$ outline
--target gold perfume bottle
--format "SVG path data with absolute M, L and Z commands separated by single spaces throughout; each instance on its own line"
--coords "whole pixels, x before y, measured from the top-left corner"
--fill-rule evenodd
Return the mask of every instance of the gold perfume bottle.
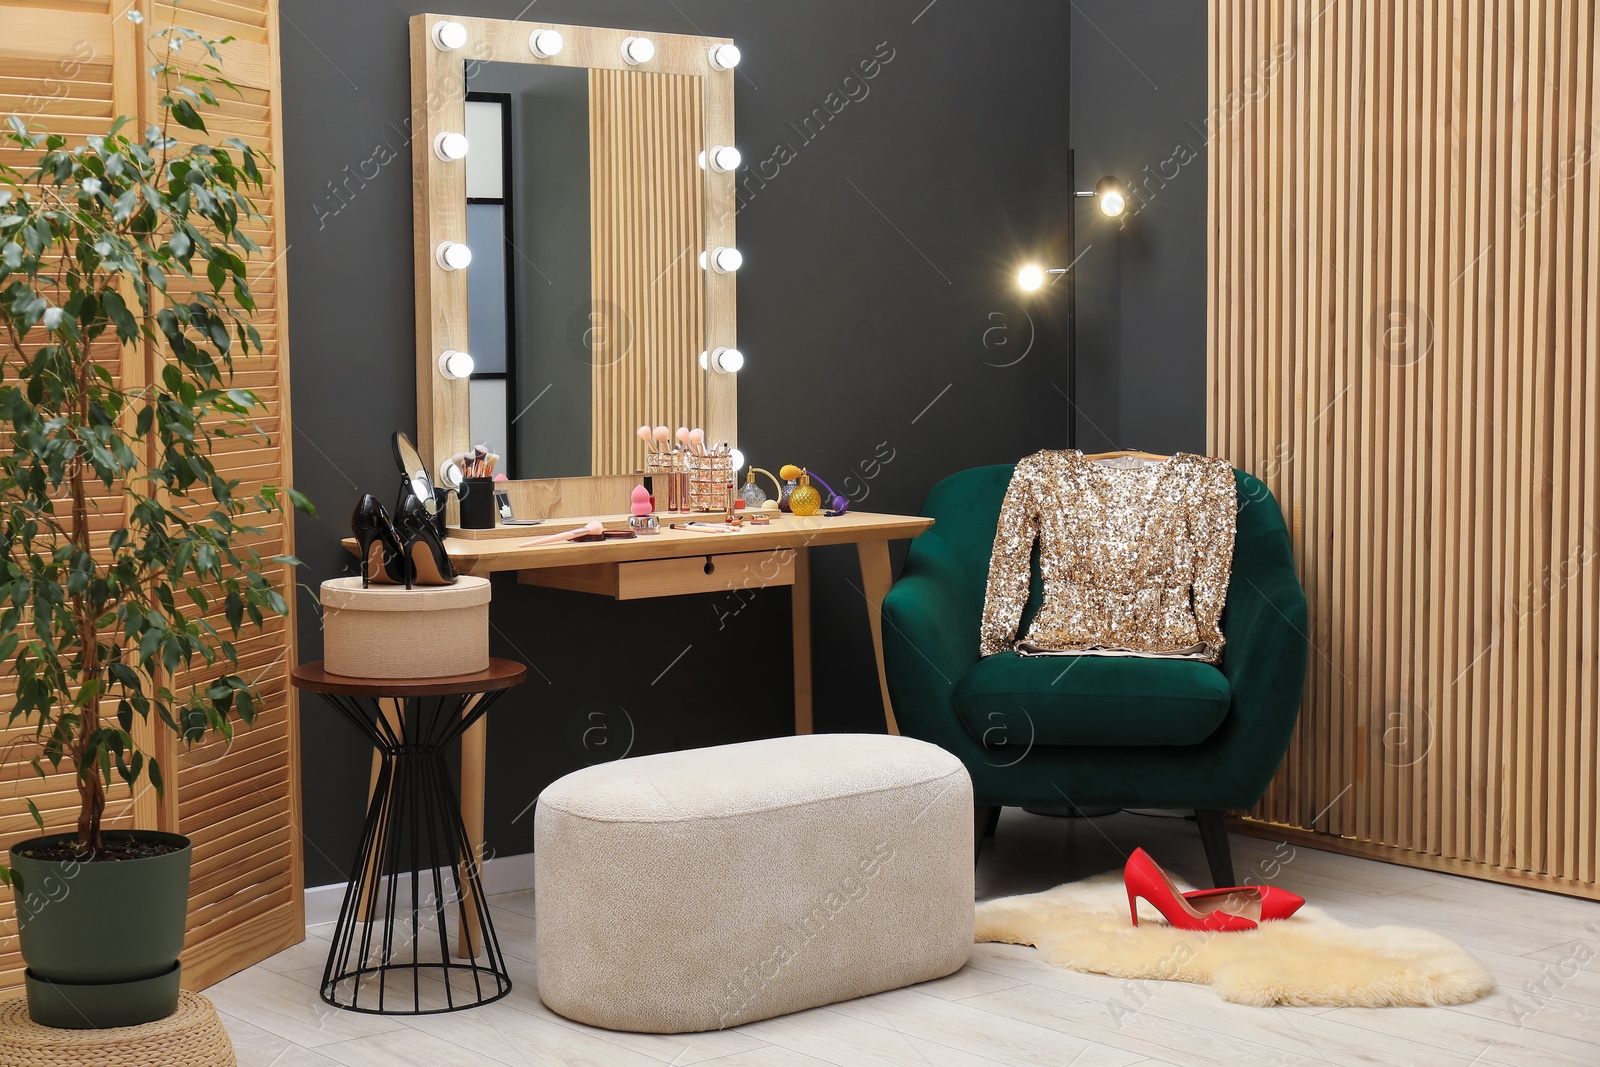
M 819 512 L 821 505 L 821 497 L 817 489 L 811 485 L 808 472 L 802 467 L 799 483 L 790 494 L 789 499 L 790 511 L 797 516 L 809 516 Z

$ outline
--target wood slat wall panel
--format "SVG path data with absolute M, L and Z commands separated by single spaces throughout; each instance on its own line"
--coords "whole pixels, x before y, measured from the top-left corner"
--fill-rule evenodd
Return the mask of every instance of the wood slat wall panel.
M 697 261 L 705 235 L 702 177 L 697 161 L 705 136 L 700 77 L 647 72 L 591 69 L 589 73 L 591 106 L 592 292 L 597 314 L 616 317 L 593 349 L 593 475 L 627 474 L 639 466 L 641 453 L 633 431 L 640 425 L 705 426 L 706 374 L 696 362 L 706 343 L 704 275 Z
M 271 619 L 261 631 L 246 630 L 237 642 L 241 671 L 258 682 L 263 704 L 255 727 L 239 729 L 233 741 L 215 740 L 183 750 L 170 737 L 154 736 L 147 742 L 166 752 L 168 791 L 159 802 L 146 787 L 134 800 L 113 792 L 107 824 L 160 827 L 184 833 L 195 843 L 184 979 L 187 988 L 201 988 L 304 938 L 303 879 L 300 855 L 297 714 L 288 674 L 292 661 L 293 620 Z M 33 113 L 50 128 L 76 137 L 103 130 L 113 115 L 137 111 L 146 120 L 157 113 L 141 34 L 174 18 L 173 5 L 140 0 L 146 17 L 143 31 L 119 17 L 127 5 L 56 3 L 17 4 L 0 1 L 0 39 L 14 26 L 33 32 L 23 58 L 7 58 L 0 80 L 0 112 Z M 258 413 L 259 435 L 220 442 L 213 455 L 226 476 L 242 479 L 242 495 L 267 482 L 287 484 L 292 466 L 288 440 L 286 322 L 282 301 L 283 203 L 277 172 L 267 171 L 264 191 L 254 195 L 268 219 L 247 229 L 263 250 L 252 266 L 252 286 L 261 309 L 255 321 L 266 351 L 239 364 L 235 385 L 256 390 L 267 406 Z M 241 86 L 239 96 L 219 91 L 222 107 L 207 117 L 211 138 L 240 137 L 271 159 L 281 159 L 281 111 L 277 88 L 277 8 L 275 0 L 198 0 L 177 7 L 177 22 L 218 37 L 231 34 L 240 40 L 226 48 L 224 74 Z M 11 840 L 31 832 L 23 796 L 34 796 L 52 830 L 69 829 L 76 817 L 76 794 L 66 774 L 40 784 L 17 758 L 22 750 L 10 748 L 0 774 L 0 831 Z M 0 990 L 21 983 L 10 899 L 0 905 Z M 150 380 L 158 353 L 110 348 L 104 357 L 125 383 Z M 266 556 L 292 552 L 292 525 L 275 519 L 246 540 Z M 124 500 L 107 496 L 94 523 L 105 536 L 120 523 Z M 214 675 L 198 666 L 173 680 L 181 685 Z M 274 575 L 292 605 L 290 575 L 282 569 Z M 9 745 L 26 731 L 0 731 L 0 745 Z M 93 42 L 93 54 L 83 59 L 83 40 Z
M 1209 448 L 1265 479 L 1285 509 L 1310 609 L 1311 660 L 1300 723 L 1283 767 L 1246 828 L 1411 864 L 1597 897 L 1596 740 L 1596 603 L 1600 593 L 1600 464 L 1595 425 L 1600 258 L 1593 221 L 1600 206 L 1600 169 L 1591 164 L 1597 130 L 1596 13 L 1583 0 L 1412 0 L 1382 5 L 1300 0 L 1213 1 L 1211 8 L 1211 138 L 1208 363 Z

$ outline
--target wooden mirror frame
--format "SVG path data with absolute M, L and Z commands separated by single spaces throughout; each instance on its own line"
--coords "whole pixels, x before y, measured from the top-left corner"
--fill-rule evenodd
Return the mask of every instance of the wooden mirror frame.
M 466 61 L 527 63 L 554 66 L 643 71 L 701 77 L 706 146 L 734 144 L 734 70 L 715 70 L 709 57 L 712 47 L 733 42 L 722 38 L 421 13 L 410 19 L 416 307 L 417 447 L 435 475 L 441 460 L 470 447 L 470 407 L 468 379 L 445 380 L 438 367 L 439 353 L 451 349 L 469 351 L 467 271 L 443 269 L 434 256 L 440 241 L 465 241 L 467 217 L 464 162 L 441 160 L 431 148 L 437 132 L 465 130 Z M 506 484 L 517 516 L 541 518 L 625 512 L 634 474 L 515 480 Z M 704 169 L 705 247 L 735 246 L 736 173 Z M 736 275 L 705 270 L 705 348 L 736 347 Z M 706 372 L 705 427 L 707 439 L 737 444 L 736 375 Z M 434 45 L 431 28 L 440 21 L 458 23 L 468 30 L 467 44 L 447 52 Z M 540 59 L 529 48 L 529 35 L 544 28 L 560 31 L 565 44 L 557 55 Z M 625 37 L 647 36 L 657 48 L 651 61 L 633 67 L 621 57 Z

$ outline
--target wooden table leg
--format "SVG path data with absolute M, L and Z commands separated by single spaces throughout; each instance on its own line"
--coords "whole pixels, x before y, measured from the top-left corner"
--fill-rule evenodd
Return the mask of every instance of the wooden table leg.
M 481 718 L 461 736 L 460 812 L 472 854 L 464 858 L 460 878 L 463 920 L 458 933 L 457 956 L 467 959 L 475 958 L 481 948 L 481 933 L 477 908 L 467 864 L 476 870 L 478 878 L 482 877 L 486 772 L 486 718 Z M 462 718 L 470 714 L 481 698 L 476 696 L 463 707 Z
M 887 731 L 893 736 L 899 733 L 888 689 L 884 664 L 881 608 L 891 584 L 891 567 L 887 541 L 883 540 L 859 541 L 857 547 L 875 655 Z
M 357 905 L 357 919 L 363 922 L 368 921 L 381 880 L 374 868 L 381 862 L 381 857 L 375 849 L 364 882 L 366 889 Z M 380 699 L 378 703 L 392 737 L 403 736 L 403 701 L 396 699 Z M 375 749 L 372 756 L 369 786 L 369 807 L 376 793 L 382 760 L 382 754 Z
M 794 584 L 792 588 L 792 625 L 795 725 L 795 734 L 809 734 L 813 732 L 811 644 L 811 628 L 809 558 L 809 548 L 802 546 L 794 549 Z

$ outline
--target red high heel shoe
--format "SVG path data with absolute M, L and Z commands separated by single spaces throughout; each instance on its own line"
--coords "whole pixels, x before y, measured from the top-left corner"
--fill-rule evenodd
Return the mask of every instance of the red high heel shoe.
M 1305 904 L 1305 899 L 1294 893 L 1271 886 L 1253 887 L 1238 887 L 1182 893 L 1184 899 L 1202 913 L 1219 910 L 1238 915 L 1248 910 L 1252 905 L 1259 906 L 1259 921 L 1287 919 Z
M 1133 925 L 1138 926 L 1137 899 L 1143 898 L 1157 908 L 1173 927 L 1186 930 L 1227 932 L 1253 930 L 1258 925 L 1253 917 L 1247 917 L 1220 910 L 1202 912 L 1190 905 L 1169 877 L 1142 848 L 1136 848 L 1125 866 L 1124 877 Z

